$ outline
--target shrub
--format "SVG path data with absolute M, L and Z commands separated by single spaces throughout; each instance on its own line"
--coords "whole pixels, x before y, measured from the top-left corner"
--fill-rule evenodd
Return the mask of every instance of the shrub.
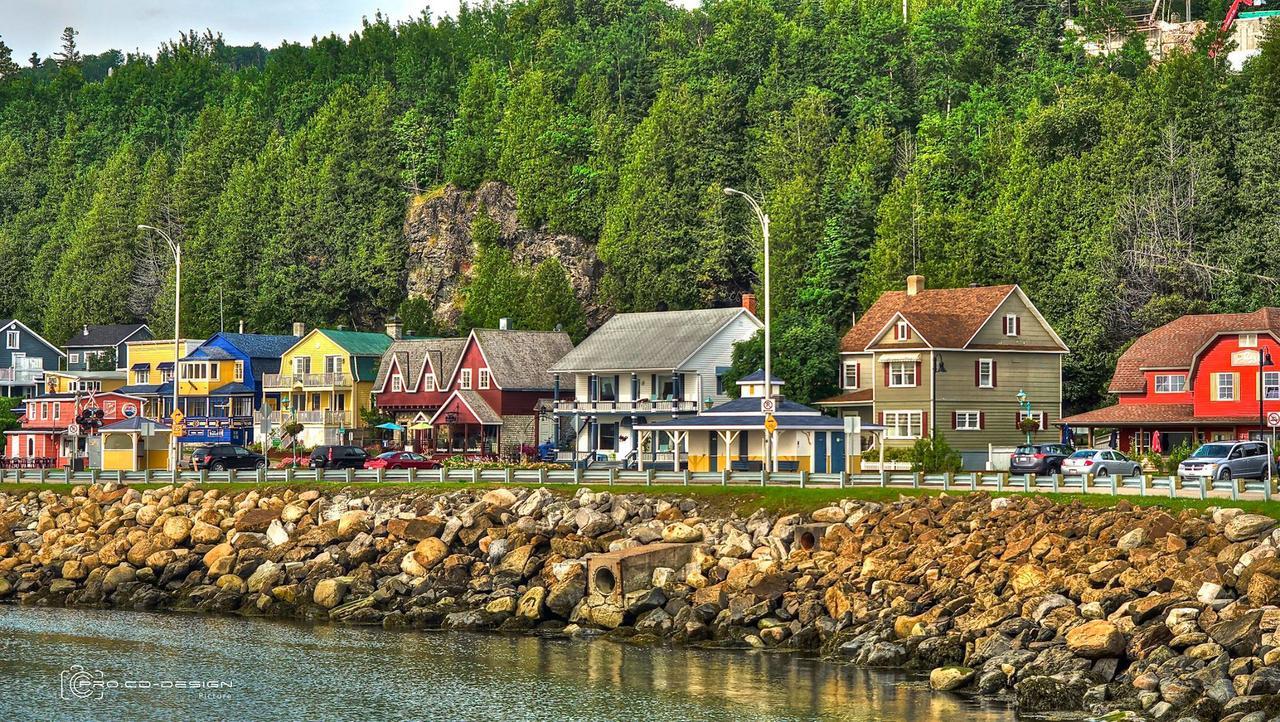
M 921 471 L 925 473 L 942 473 L 946 472 L 955 473 L 962 470 L 962 460 L 960 454 L 951 447 L 943 437 L 934 436 L 930 438 L 920 438 L 910 450 L 910 461 L 912 465 L 913 471 Z

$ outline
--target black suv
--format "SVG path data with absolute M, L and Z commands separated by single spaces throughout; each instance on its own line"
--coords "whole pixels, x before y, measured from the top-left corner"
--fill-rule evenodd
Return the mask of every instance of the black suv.
M 1030 474 L 1043 475 L 1060 473 L 1063 460 L 1074 453 L 1074 448 L 1068 445 L 1059 443 L 1023 445 L 1016 448 L 1010 460 L 1010 474 Z
M 310 468 L 339 469 L 362 469 L 369 456 L 361 447 L 350 445 L 327 445 L 316 447 L 310 457 Z
M 243 447 L 230 444 L 217 444 L 199 447 L 194 450 L 191 457 L 192 468 L 196 470 L 223 471 L 233 469 L 267 469 L 267 458 Z

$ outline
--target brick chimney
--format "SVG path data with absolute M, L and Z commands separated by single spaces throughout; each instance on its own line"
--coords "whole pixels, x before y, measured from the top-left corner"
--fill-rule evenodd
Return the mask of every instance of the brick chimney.
M 907 296 L 914 296 L 918 295 L 925 290 L 925 277 L 922 275 L 914 274 L 907 277 L 906 282 L 906 292 Z
M 305 323 L 301 322 L 292 322 L 292 335 L 299 337 L 304 336 L 306 332 L 306 327 Z
M 398 318 L 393 316 L 386 323 L 386 335 L 393 340 L 401 340 L 403 337 L 403 324 Z
M 757 299 L 755 294 L 748 293 L 742 295 L 742 301 L 741 303 L 742 307 L 750 312 L 754 315 L 757 314 Z

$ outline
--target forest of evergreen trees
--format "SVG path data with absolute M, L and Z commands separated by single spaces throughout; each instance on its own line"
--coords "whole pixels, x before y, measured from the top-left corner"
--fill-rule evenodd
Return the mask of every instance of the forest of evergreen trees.
M 464 8 L 456 19 L 392 23 L 375 16 L 356 34 L 270 49 L 227 47 L 215 33 L 185 33 L 154 56 L 80 55 L 70 32 L 55 58 L 16 63 L 0 46 L 0 316 L 17 316 L 58 342 L 82 322 L 149 320 L 160 334 L 171 326 L 171 264 L 159 239 L 137 232 L 139 222 L 167 228 L 185 245 L 183 330 L 193 336 L 217 330 L 219 311 L 260 331 L 280 331 L 294 320 L 372 328 L 399 308 L 423 330 L 439 332 L 419 307 L 404 307 L 406 267 L 402 228 L 409 200 L 449 182 L 469 188 L 491 178 L 514 186 L 523 223 L 590 239 L 605 265 L 604 302 L 619 311 L 729 304 L 757 285 L 758 230 L 744 203 L 720 192 L 728 184 L 762 196 L 772 220 L 776 363 L 792 395 L 805 400 L 832 390 L 839 337 L 851 316 L 916 270 L 933 286 L 1020 282 L 1074 351 L 1066 363 L 1068 404 L 1076 408 L 1098 401 L 1119 350 L 1135 336 L 1184 312 L 1246 310 L 1277 301 L 1280 254 L 1280 45 L 1273 41 L 1237 75 L 1199 48 L 1153 65 L 1138 39 L 1110 58 L 1087 59 L 1055 6 L 1012 0 L 932 0 L 914 3 L 904 24 L 899 3 L 880 0 L 715 0 L 689 11 L 656 0 L 519 0 Z M 484 323 L 512 304 L 555 295 L 556 308 L 518 313 L 532 325 L 580 324 L 581 311 L 564 302 L 563 268 L 514 266 L 502 248 L 482 250 L 463 323 Z

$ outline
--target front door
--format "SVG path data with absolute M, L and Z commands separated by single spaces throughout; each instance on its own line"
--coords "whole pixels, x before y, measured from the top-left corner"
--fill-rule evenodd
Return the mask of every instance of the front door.
M 816 473 L 825 473 L 827 469 L 826 451 L 827 447 L 827 432 L 815 432 L 814 437 L 814 462 L 813 467 Z
M 709 471 L 714 472 L 719 471 L 718 463 L 719 457 L 718 440 L 719 442 L 719 434 L 714 431 L 709 431 L 709 442 L 708 446 L 709 452 Z
M 831 457 L 831 473 L 843 473 L 846 469 L 846 435 L 843 431 L 832 432 Z

